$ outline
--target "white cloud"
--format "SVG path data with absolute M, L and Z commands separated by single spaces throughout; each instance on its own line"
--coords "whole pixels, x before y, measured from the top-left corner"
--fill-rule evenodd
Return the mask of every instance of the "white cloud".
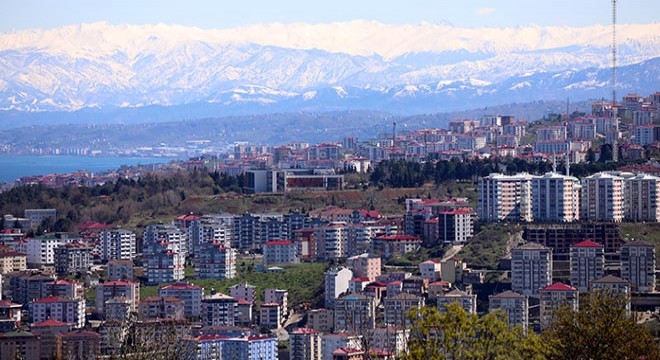
M 488 16 L 492 14 L 496 11 L 496 9 L 491 7 L 481 7 L 483 8 L 478 8 L 476 11 L 476 15 L 481 16 Z

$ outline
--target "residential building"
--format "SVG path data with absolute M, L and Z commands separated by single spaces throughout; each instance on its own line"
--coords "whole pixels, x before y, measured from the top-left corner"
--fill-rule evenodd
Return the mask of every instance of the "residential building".
M 92 254 L 92 248 L 82 243 L 67 243 L 54 249 L 55 271 L 60 276 L 64 276 L 70 274 L 74 274 L 87 271 L 92 266 L 91 252 Z
M 447 293 L 442 296 L 437 297 L 437 307 L 440 312 L 446 312 L 446 306 L 452 303 L 457 303 L 468 313 L 472 314 L 476 314 L 476 294 L 472 294 L 458 289 L 454 289 Z
M 216 294 L 203 298 L 201 304 L 201 311 L 202 323 L 206 326 L 235 326 L 236 322 L 238 301 L 234 298 L 217 292 Z
M 57 354 L 59 359 L 82 360 L 93 360 L 101 357 L 101 335 L 95 332 L 80 330 L 76 330 L 68 332 L 62 333 L 56 335 L 57 341 Z
M 660 222 L 660 177 L 644 174 L 639 174 L 633 177 L 624 179 L 625 218 L 629 221 L 642 222 Z
M 543 288 L 551 284 L 552 280 L 552 249 L 546 247 L 536 243 L 529 242 L 511 250 L 511 269 L 512 291 L 528 296 L 539 296 L 539 289 Z
M 297 262 L 296 251 L 296 246 L 293 242 L 286 240 L 275 240 L 264 243 L 263 247 L 264 265 L 287 263 L 292 263 Z
M 529 324 L 529 304 L 528 297 L 511 291 L 506 291 L 495 295 L 489 295 L 489 311 L 492 312 L 499 309 L 505 313 L 509 325 L 521 325 L 526 332 Z
M 187 232 L 184 231 L 170 224 L 156 224 L 154 225 L 150 225 L 145 228 L 143 238 L 143 252 L 147 255 L 156 255 L 162 253 L 164 249 L 180 254 L 184 259 L 187 255 L 188 251 L 188 245 Z
M 237 314 L 235 322 L 238 326 L 250 327 L 253 322 L 253 307 L 254 307 L 253 303 L 241 299 L 237 299 L 238 301 L 237 310 Z
M 271 329 L 278 329 L 282 322 L 282 313 L 280 305 L 276 303 L 265 303 L 260 305 L 260 314 L 259 323 L 262 328 Z
M 136 256 L 137 249 L 136 244 L 136 234 L 128 230 L 117 228 L 113 229 L 108 229 L 101 231 L 99 235 L 101 243 L 101 258 L 104 260 L 133 260 Z
M 375 238 L 372 242 L 372 247 L 374 254 L 380 255 L 382 257 L 388 259 L 392 257 L 403 256 L 408 253 L 416 251 L 421 247 L 421 240 L 419 237 L 408 235 L 383 235 Z
M 343 268 L 333 268 L 329 269 L 324 273 L 325 297 L 325 307 L 330 309 L 334 308 L 335 303 L 335 299 L 345 292 L 349 289 L 349 283 L 353 276 L 351 269 Z
M 238 300 L 243 300 L 254 304 L 256 297 L 256 286 L 245 283 L 240 283 L 230 287 L 230 296 Z
M 53 224 L 57 218 L 57 213 L 56 209 L 24 209 L 24 217 L 30 220 L 30 227 L 34 229 L 41 225 L 46 218 L 50 218 L 52 220 Z
M 336 259 L 346 257 L 347 253 L 347 246 L 345 225 L 337 223 L 328 225 L 316 227 L 315 230 L 315 236 L 317 255 L 316 253 L 317 258 L 326 259 Z
M 282 314 L 287 314 L 288 310 L 288 291 L 280 289 L 268 288 L 270 289 L 265 289 L 264 294 L 264 303 L 274 303 L 279 305 L 281 309 Z
M 359 333 L 375 327 L 376 312 L 375 311 L 375 302 L 373 298 L 364 295 L 356 294 L 347 294 L 336 299 L 334 309 L 334 316 L 335 320 L 334 327 L 334 331 L 345 331 Z
M 174 251 L 168 250 L 162 250 L 162 251 L 150 254 L 147 258 L 146 265 L 147 282 L 151 284 L 158 284 L 175 282 L 183 280 L 184 276 L 185 263 L 185 259 L 184 255 Z
M 176 283 L 168 285 L 159 288 L 158 292 L 158 296 L 165 297 L 172 297 L 180 299 L 183 303 L 184 307 L 184 314 L 186 318 L 193 319 L 199 318 L 201 314 L 201 303 L 204 292 L 203 287 L 194 285 L 189 283 Z
M 605 260 L 604 249 L 602 245 L 589 240 L 586 240 L 571 246 L 570 259 L 570 276 L 571 286 L 576 288 L 581 292 L 585 292 L 589 290 L 591 281 L 604 277 L 604 266 Z
M 646 293 L 655 291 L 655 272 L 656 268 L 655 253 L 655 249 L 654 245 L 640 241 L 633 241 L 624 244 L 621 248 L 621 277 L 631 283 L 631 292 L 637 292 Z
M 202 217 L 191 221 L 188 227 L 188 238 L 191 255 L 195 256 L 199 253 L 201 244 L 206 242 L 217 243 L 221 243 L 227 246 L 231 246 L 233 238 L 234 218 L 232 215 L 206 215 Z
M 85 324 L 85 303 L 84 299 L 75 299 L 53 296 L 36 300 L 30 303 L 29 308 L 31 321 L 37 323 L 48 319 L 52 319 L 67 323 L 71 323 L 76 328 L 82 328 Z
M 602 278 L 594 280 L 590 283 L 590 291 L 600 291 L 606 294 L 611 295 L 621 296 L 625 299 L 626 307 L 627 312 L 630 313 L 631 309 L 631 293 L 630 284 L 628 281 L 618 277 L 609 275 Z
M 41 236 L 27 239 L 27 263 L 29 267 L 36 268 L 48 265 L 54 265 L 55 261 L 55 248 L 65 244 L 65 240 L 54 236 Z
M 439 228 L 438 235 L 438 240 L 445 245 L 456 245 L 463 244 L 473 237 L 473 213 L 471 209 L 467 208 L 460 208 L 451 210 L 438 212 L 438 224 Z M 430 244 L 434 246 L 439 244 Z
M 307 312 L 308 319 L 307 322 L 307 326 L 319 332 L 324 333 L 332 333 L 334 325 L 334 311 L 327 309 L 322 308 L 318 309 L 313 309 Z
M 296 246 L 297 255 L 301 261 L 310 261 L 316 258 L 317 254 L 316 241 L 316 231 L 312 228 L 304 228 L 293 231 L 294 242 Z
M 136 312 L 139 304 L 139 294 L 140 284 L 138 283 L 127 281 L 109 281 L 96 286 L 96 311 L 101 314 L 104 314 L 104 312 L 106 301 L 116 297 L 123 297 L 129 300 L 131 308 L 130 307 L 131 312 Z
M 42 288 L 42 292 L 41 297 L 49 297 L 51 296 L 66 297 L 74 299 L 83 298 L 84 296 L 84 289 L 83 284 L 75 281 L 71 281 L 62 279 L 51 282 L 45 283 Z
M 219 242 L 203 242 L 199 247 L 200 251 L 196 254 L 194 262 L 196 275 L 200 278 L 231 279 L 236 276 L 236 250 Z
M 0 333 L 5 332 L 13 331 L 17 329 L 21 324 L 22 316 L 22 305 L 20 304 L 13 303 L 7 300 L 0 300 Z
M 579 180 L 574 177 L 553 173 L 546 173 L 545 175 L 532 178 L 532 216 L 534 221 L 571 222 L 579 219 L 580 207 L 580 189 Z
M 532 221 L 532 182 L 533 176 L 525 173 L 509 176 L 497 173 L 493 173 L 485 177 L 480 178 L 478 184 L 478 201 L 477 214 L 480 221 L 490 222 L 499 221 Z
M 321 360 L 322 353 L 321 344 L 321 335 L 317 330 L 306 328 L 299 328 L 289 333 L 290 343 L 290 360 Z
M 104 314 L 105 320 L 110 322 L 115 321 L 123 322 L 136 319 L 131 309 L 132 303 L 128 298 L 121 296 L 111 298 L 105 302 L 104 307 Z
M 134 265 L 132 260 L 128 259 L 124 259 L 118 260 L 114 259 L 108 261 L 107 266 L 107 280 L 110 281 L 122 280 L 133 281 L 134 277 Z
M 424 299 L 420 296 L 408 293 L 402 293 L 391 296 L 387 296 L 384 301 L 384 321 L 386 325 L 388 325 L 407 328 L 410 324 L 410 320 L 407 313 L 414 309 L 420 309 L 424 304 Z
M 48 319 L 38 323 L 31 324 L 30 328 L 33 334 L 38 335 L 40 342 L 40 347 L 41 359 L 57 359 L 57 340 L 56 335 L 60 333 L 68 332 L 72 330 L 72 326 L 73 325 L 52 319 Z
M 278 358 L 277 344 L 278 340 L 274 337 L 262 336 L 247 336 L 249 337 L 235 338 L 231 338 L 223 340 L 222 351 L 222 355 L 221 359 L 235 359 L 258 360 L 277 360 Z
M 138 313 L 141 320 L 150 319 L 165 319 L 184 320 L 184 303 L 180 299 L 173 297 L 167 297 L 155 296 L 153 297 L 148 297 L 141 300 Z
M 579 294 L 577 289 L 560 282 L 557 282 L 540 290 L 540 320 L 541 330 L 547 328 L 554 320 L 556 311 L 560 306 L 567 305 L 572 309 L 578 311 L 578 304 Z
M 25 270 L 24 271 L 8 273 L 3 276 L 3 289 L 8 297 L 13 301 L 21 304 L 27 306 L 30 301 L 41 298 L 47 283 L 51 283 L 56 279 L 55 275 L 44 271 Z
M 27 269 L 27 258 L 26 254 L 16 251 L 9 247 L 0 247 L 0 274 L 4 274 L 15 271 L 21 271 Z
M 464 270 L 467 268 L 467 264 L 464 262 L 456 258 L 452 258 L 445 261 L 441 262 L 441 280 L 451 283 L 461 282 Z
M 356 277 L 366 278 L 370 281 L 374 281 L 377 277 L 381 275 L 381 258 L 376 256 L 371 255 L 366 253 L 354 256 L 347 259 L 347 264 L 349 268 L 353 271 L 353 276 Z
M 16 358 L 28 360 L 40 360 L 40 338 L 33 333 L 21 330 L 0 333 L 0 359 L 16 359 Z
M 345 332 L 339 332 L 341 333 L 324 334 L 321 338 L 322 360 L 333 360 L 333 352 L 341 348 L 359 349 L 362 348 L 362 335 L 353 334 Z
M 582 179 L 581 194 L 581 219 L 586 220 L 600 220 L 618 222 L 622 222 L 624 215 L 624 178 L 616 175 L 601 172 Z
M 429 282 L 433 282 L 441 278 L 441 270 L 442 266 L 440 260 L 428 260 L 423 262 L 419 264 L 419 268 L 420 272 L 422 278 L 427 279 Z

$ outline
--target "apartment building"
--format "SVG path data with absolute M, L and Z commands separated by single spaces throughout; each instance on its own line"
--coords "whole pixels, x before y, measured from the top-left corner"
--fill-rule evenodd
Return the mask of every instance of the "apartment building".
M 117 229 L 108 229 L 101 231 L 99 235 L 101 244 L 101 258 L 104 260 L 131 260 L 135 258 L 137 250 L 136 243 L 136 234 L 128 230 L 116 228 Z
M 200 278 L 231 279 L 236 276 L 236 250 L 223 243 L 217 242 L 204 242 L 199 247 L 200 251 L 196 255 L 194 261 L 196 275 Z
M 632 292 L 637 292 L 646 293 L 655 291 L 655 284 L 656 280 L 655 275 L 656 264 L 655 255 L 655 247 L 651 244 L 640 241 L 634 241 L 623 244 L 621 248 L 621 277 L 630 282 Z
M 571 222 L 579 219 L 580 205 L 580 187 L 579 180 L 574 177 L 553 173 L 547 173 L 542 176 L 533 178 L 532 183 L 532 218 L 536 221 Z
M 81 298 L 75 299 L 53 296 L 32 301 L 29 305 L 30 320 L 36 323 L 51 319 L 71 324 L 77 328 L 82 328 L 85 324 L 85 300 Z
M 660 222 L 660 177 L 644 174 L 639 174 L 635 176 L 624 179 L 625 205 L 625 211 L 624 216 L 628 221 L 643 222 Z
M 605 258 L 604 249 L 601 244 L 588 240 L 586 240 L 579 243 L 572 245 L 570 251 L 570 276 L 571 286 L 576 288 L 581 292 L 585 292 L 589 290 L 591 281 L 604 277 L 604 268 Z
M 511 176 L 495 173 L 484 177 L 480 178 L 478 184 L 478 201 L 477 214 L 480 221 L 490 222 L 499 221 L 532 221 L 532 175 L 523 173 Z
M 557 282 L 540 290 L 540 320 L 541 330 L 545 329 L 554 321 L 556 310 L 561 306 L 566 305 L 574 310 L 578 310 L 579 293 L 577 289 L 560 282 Z
M 543 288 L 551 284 L 552 280 L 552 249 L 546 247 L 537 243 L 529 242 L 511 250 L 511 269 L 512 291 L 528 296 L 539 296 L 539 289 Z
M 204 290 L 203 287 L 183 282 L 185 283 L 177 283 L 164 286 L 158 289 L 158 296 L 165 297 L 172 297 L 182 300 L 184 307 L 184 316 L 190 319 L 198 319 L 201 313 L 201 301 L 204 294 Z
M 506 318 L 509 325 L 521 325 L 526 332 L 529 324 L 529 302 L 527 296 L 511 291 L 506 291 L 498 294 L 489 296 L 489 311 L 492 312 L 496 310 L 501 310 L 506 314 Z
M 607 173 L 598 173 L 582 179 L 581 192 L 581 219 L 586 220 L 599 220 L 617 222 L 622 222 L 624 215 L 624 178 L 622 177 Z

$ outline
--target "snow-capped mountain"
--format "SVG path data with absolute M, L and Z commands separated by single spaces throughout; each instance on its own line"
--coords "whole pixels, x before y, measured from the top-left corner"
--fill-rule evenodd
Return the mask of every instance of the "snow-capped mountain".
M 350 108 L 383 106 L 405 112 L 410 103 L 421 107 L 425 101 L 435 101 L 434 108 L 452 110 L 460 101 L 458 95 L 484 103 L 527 96 L 531 101 L 539 95 L 565 97 L 605 96 L 609 83 L 605 71 L 610 61 L 610 28 L 602 26 L 582 27 L 459 28 L 444 24 L 388 25 L 368 20 L 327 24 L 268 24 L 229 29 L 209 30 L 162 24 L 138 26 L 101 23 L 70 26 L 49 30 L 32 30 L 0 34 L 0 110 L 35 111 L 123 108 L 137 108 L 152 105 L 168 106 L 201 103 L 211 104 L 218 108 L 269 107 L 279 110 L 294 110 L 307 107 Z M 618 25 L 619 62 L 622 66 L 640 64 L 652 86 L 660 83 L 658 62 L 649 60 L 660 56 L 660 24 Z M 620 80 L 622 90 L 641 78 L 632 72 L 629 80 L 623 71 Z M 583 80 L 574 82 L 576 74 L 583 74 Z

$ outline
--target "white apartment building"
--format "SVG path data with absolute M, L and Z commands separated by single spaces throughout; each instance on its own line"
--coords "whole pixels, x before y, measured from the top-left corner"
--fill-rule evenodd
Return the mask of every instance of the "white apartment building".
M 65 239 L 58 238 L 53 236 L 43 236 L 41 237 L 31 238 L 27 239 L 27 262 L 29 266 L 39 267 L 46 265 L 54 265 L 55 261 L 55 248 L 65 244 L 66 243 Z
M 453 210 L 443 211 L 438 214 L 438 229 L 439 240 L 446 244 L 450 244 L 454 245 L 463 244 L 473 237 L 473 211 L 469 208 L 459 208 Z
M 245 283 L 240 283 L 230 287 L 230 296 L 238 300 L 243 300 L 250 303 L 254 303 L 256 299 L 256 286 Z
M 660 222 L 660 177 L 653 176 L 645 174 L 639 174 L 624 180 L 625 206 L 625 218 L 630 221 L 643 221 Z
M 621 277 L 630 282 L 632 292 L 655 292 L 655 277 L 656 262 L 655 259 L 655 249 L 654 245 L 640 241 L 633 241 L 624 244 L 621 248 Z
M 539 177 L 534 177 L 532 181 L 532 214 L 534 221 L 542 221 L 571 222 L 579 219 L 579 199 L 580 189 L 579 180 L 574 177 L 551 172 Z
M 166 249 L 180 254 L 185 258 L 188 253 L 188 244 L 187 233 L 170 224 L 157 224 L 153 225 L 150 225 L 145 228 L 143 236 L 143 252 L 147 255 L 152 255 L 160 252 L 161 250 Z
M 493 173 L 485 177 L 480 178 L 478 184 L 478 205 L 477 210 L 478 216 L 481 221 L 491 222 L 496 221 L 532 221 L 532 214 L 531 185 L 533 176 L 525 173 L 509 176 L 497 173 Z
M 600 220 L 618 222 L 622 222 L 624 215 L 624 178 L 612 174 L 601 172 L 582 179 L 581 191 L 581 219 L 586 220 Z
M 333 269 L 329 269 L 324 273 L 325 285 L 325 308 L 330 309 L 334 309 L 335 299 L 343 293 L 348 292 L 350 280 L 353 278 L 353 272 L 347 268 L 335 268 Z
M 346 256 L 346 236 L 345 225 L 337 223 L 316 228 L 315 230 L 317 257 L 323 259 L 334 259 L 341 258 Z
M 158 292 L 158 296 L 165 297 L 174 297 L 180 299 L 184 305 L 184 315 L 190 319 L 196 319 L 200 317 L 201 311 L 201 303 L 204 293 L 203 287 L 194 285 L 189 283 L 174 283 L 176 284 L 167 285 L 159 288 Z
M 107 229 L 109 230 L 104 230 L 100 233 L 101 249 L 101 256 L 103 260 L 133 260 L 136 256 L 136 234 L 128 230 L 122 229 Z

